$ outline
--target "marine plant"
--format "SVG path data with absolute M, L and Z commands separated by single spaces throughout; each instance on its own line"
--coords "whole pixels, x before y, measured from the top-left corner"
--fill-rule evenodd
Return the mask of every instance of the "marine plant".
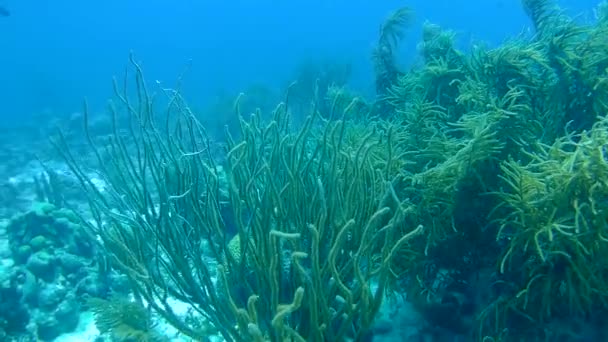
M 345 142 L 346 123 L 341 120 L 323 121 L 318 111 L 311 112 L 301 128 L 291 127 L 289 117 L 289 97 L 275 109 L 271 122 L 263 124 L 258 113 L 241 122 L 240 139 L 227 135 L 225 163 L 218 165 L 205 130 L 176 90 L 164 90 L 166 118 L 160 121 L 154 105 L 159 98 L 148 91 L 140 66 L 131 58 L 136 88 L 135 101 L 116 86 L 119 107 L 111 106 L 112 117 L 125 113 L 133 118 L 125 136 L 116 126 L 113 135 L 102 145 L 88 134 L 87 138 L 99 161 L 99 170 L 108 186 L 106 190 L 100 189 L 87 178 L 79 161 L 61 138 L 55 142 L 88 196 L 94 219 L 88 227 L 99 235 L 114 265 L 129 277 L 137 295 L 146 300 L 151 309 L 184 334 L 199 340 L 205 339 L 208 333 L 175 314 L 166 299 L 173 297 L 188 303 L 204 322 L 212 326 L 228 341 L 293 341 L 361 339 L 368 334 L 390 278 L 393 257 L 424 231 L 421 225 L 405 225 L 410 207 L 395 191 L 393 130 L 390 125 L 384 130 L 369 129 L 351 144 Z M 371 158 L 384 149 L 386 158 Z
M 110 108 L 113 119 L 130 116 L 130 125 L 122 132 L 118 124 L 106 142 L 86 135 L 108 187 L 102 190 L 86 178 L 82 165 L 62 139 L 55 143 L 84 187 L 95 219 L 88 227 L 101 237 L 114 265 L 130 277 L 137 297 L 143 297 L 153 310 L 186 335 L 203 340 L 215 329 L 228 341 L 326 340 L 365 339 L 386 290 L 403 291 L 431 323 L 482 341 L 547 338 L 546 325 L 566 317 L 574 322 L 606 312 L 606 213 L 607 178 L 605 147 L 608 142 L 606 30 L 607 7 L 599 8 L 597 23 L 582 23 L 567 16 L 550 0 L 522 1 L 534 27 L 533 37 L 520 36 L 492 49 L 478 44 L 466 53 L 457 49 L 455 33 L 426 22 L 419 50 L 423 63 L 406 72 L 396 66 L 396 47 L 413 18 L 410 8 L 395 11 L 382 27 L 373 58 L 378 96 L 373 104 L 343 87 L 313 88 L 312 104 L 296 107 L 308 111 L 302 126 L 293 125 L 293 88 L 270 115 L 258 110 L 245 120 L 241 96 L 234 106 L 239 132 L 229 131 L 220 149 L 176 90 L 164 89 L 157 95 L 149 91 L 138 64 L 133 61 L 136 96 L 115 85 L 118 103 Z M 166 299 L 175 297 L 191 305 L 201 323 L 175 315 Z M 168 105 L 158 112 L 159 101 Z
M 323 100 L 328 103 L 327 108 L 328 119 L 334 119 L 341 118 L 354 122 L 365 122 L 372 117 L 372 109 L 371 104 L 367 102 L 365 98 L 350 91 L 344 86 L 333 85 L 328 88 L 326 92 L 326 98 Z
M 600 265 L 592 270 L 601 273 L 602 263 L 594 261 L 602 254 L 593 250 L 601 242 L 590 239 L 561 239 L 561 244 L 572 243 L 560 257 L 565 260 L 540 262 L 551 253 L 535 254 L 532 217 L 521 218 L 521 229 L 516 229 L 513 221 L 517 215 L 508 193 L 519 194 L 517 186 L 527 187 L 512 178 L 530 169 L 522 178 L 534 183 L 527 198 L 520 199 L 519 206 L 534 206 L 534 219 L 560 228 L 564 218 L 585 217 L 594 217 L 582 209 L 593 205 L 579 198 L 576 204 L 557 204 L 557 199 L 548 193 L 562 188 L 560 199 L 566 201 L 590 191 L 582 189 L 590 186 L 597 190 L 598 186 L 578 182 L 556 185 L 554 177 L 575 177 L 563 154 L 572 154 L 579 164 L 592 165 L 596 159 L 598 173 L 591 177 L 601 177 L 604 119 L 606 111 L 605 14 L 600 7 L 597 22 L 584 23 L 569 17 L 552 1 L 524 1 L 524 6 L 536 29 L 532 37 L 520 36 L 492 49 L 477 44 L 466 54 L 455 49 L 454 35 L 434 25 L 426 24 L 420 50 L 424 62 L 421 66 L 398 75 L 384 99 L 385 119 L 398 123 L 403 154 L 409 161 L 402 166 L 403 177 L 395 191 L 409 199 L 416 221 L 428 228 L 424 258 L 420 266 L 400 270 L 404 285 L 414 302 L 420 299 L 422 309 L 435 313 L 439 305 L 455 312 L 452 305 L 443 306 L 454 301 L 454 288 L 460 297 L 471 296 L 484 310 L 474 313 L 483 333 L 478 338 L 519 338 L 538 336 L 547 323 L 562 318 L 565 311 L 580 319 L 605 309 L 604 301 L 594 297 L 603 291 L 603 280 L 583 282 L 588 270 L 579 272 L 585 277 L 576 276 L 577 267 L 573 267 L 566 280 L 567 260 Z M 484 277 L 486 282 L 494 284 L 487 293 L 473 295 L 471 288 Z M 449 327 L 462 330 L 468 323 L 460 321 Z M 577 249 L 584 250 L 585 258 L 572 256 Z M 544 205 L 550 210 L 536 208 L 539 202 L 552 200 Z M 556 168 L 551 172 L 537 170 L 551 165 Z M 531 324 L 519 324 L 518 316 Z M 594 198 L 595 207 L 603 201 Z M 529 280 L 533 286 L 524 291 Z M 597 152 L 588 152 L 581 144 Z
M 310 107 L 313 103 L 323 115 L 328 115 L 332 103 L 329 90 L 344 87 L 351 78 L 352 68 L 350 64 L 338 60 L 334 61 L 330 59 L 313 60 L 307 59 L 296 67 L 295 73 L 292 77 L 292 82 L 289 86 L 290 90 L 290 110 L 294 121 L 304 120 L 310 111 Z
M 95 318 L 96 327 L 102 335 L 107 335 L 111 337 L 112 341 L 131 342 L 155 342 L 168 341 L 168 338 L 163 336 L 155 330 L 156 326 L 152 316 L 151 312 L 140 303 L 121 296 L 114 296 L 109 299 L 94 297 L 89 298 L 87 302 L 88 309 L 94 314 Z
M 537 151 L 530 154 L 530 162 L 524 163 L 510 159 L 502 163 L 504 190 L 498 193 L 503 202 L 497 210 L 501 211 L 499 239 L 507 241 L 507 247 L 501 257 L 499 270 L 507 283 L 511 296 L 500 298 L 493 308 L 498 314 L 489 313 L 489 317 L 501 318 L 493 323 L 505 328 L 513 324 L 514 316 L 518 316 L 530 325 L 540 325 L 565 314 L 572 319 L 586 317 L 606 310 L 608 302 L 608 279 L 607 275 L 608 266 L 603 257 L 608 251 L 608 239 L 606 235 L 607 206 L 605 200 L 608 190 L 608 166 L 606 162 L 605 147 L 608 142 L 608 121 L 603 117 L 589 132 L 571 133 L 559 139 L 552 145 L 539 145 Z
M 605 53 L 608 43 L 606 39 L 606 17 L 602 15 L 602 6 L 598 8 L 598 17 L 595 22 L 587 23 L 582 23 L 566 15 L 553 0 L 525 0 L 523 4 L 536 29 L 535 40 L 543 46 L 543 51 L 556 76 L 551 84 L 551 90 L 547 92 L 552 100 L 547 102 L 554 114 L 562 118 L 561 127 L 572 120 L 571 127 L 575 129 L 590 129 L 596 120 L 596 116 L 606 108 L 606 97 L 605 84 L 602 80 L 606 79 L 608 64 L 608 58 Z
M 383 99 L 402 73 L 397 63 L 396 57 L 396 52 L 398 45 L 403 37 L 407 28 L 409 28 L 413 21 L 413 11 L 408 7 L 402 7 L 391 13 L 381 26 L 377 44 L 373 52 L 372 57 L 376 78 L 375 83 L 376 93 L 378 97 L 377 106 L 378 115 L 382 117 L 391 113 L 385 113 L 382 106 L 384 102 Z

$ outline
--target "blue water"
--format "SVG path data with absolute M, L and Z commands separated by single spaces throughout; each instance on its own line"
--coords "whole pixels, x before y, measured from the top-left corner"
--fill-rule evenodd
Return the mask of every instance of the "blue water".
M 129 51 L 133 50 L 145 69 L 148 79 L 172 83 L 190 59 L 193 66 L 186 80 L 185 94 L 192 105 L 200 106 L 210 102 L 219 94 L 235 94 L 253 83 L 274 87 L 285 86 L 294 76 L 294 69 L 306 59 L 320 60 L 327 59 L 350 63 L 353 67 L 352 86 L 362 92 L 372 94 L 373 87 L 370 55 L 380 24 L 391 11 L 405 4 L 416 10 L 417 24 L 402 44 L 401 62 L 406 65 L 415 60 L 415 48 L 420 36 L 421 23 L 427 20 L 458 32 L 462 44 L 480 41 L 496 44 L 524 30 L 528 23 L 518 0 L 434 0 L 420 1 L 372 0 L 244 1 L 177 0 L 173 1 L 147 0 L 108 0 L 102 1 L 50 0 L 1 0 L 0 5 L 10 10 L 12 16 L 0 18 L 0 120 L 2 124 L 27 116 L 67 116 L 80 110 L 83 97 L 87 97 L 94 111 L 100 110 L 111 93 L 111 76 L 120 74 L 126 65 Z M 584 0 L 559 2 L 568 10 L 588 16 L 598 1 Z

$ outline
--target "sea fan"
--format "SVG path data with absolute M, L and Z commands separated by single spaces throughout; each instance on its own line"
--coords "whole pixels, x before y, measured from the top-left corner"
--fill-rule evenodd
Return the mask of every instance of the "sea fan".
M 168 341 L 168 339 L 163 337 L 154 330 L 155 324 L 148 309 L 139 303 L 135 302 L 123 297 L 115 296 L 109 299 L 93 298 L 88 299 L 88 305 L 91 311 L 94 313 L 96 326 L 101 334 L 109 334 L 114 341 L 143 342 L 155 342 Z

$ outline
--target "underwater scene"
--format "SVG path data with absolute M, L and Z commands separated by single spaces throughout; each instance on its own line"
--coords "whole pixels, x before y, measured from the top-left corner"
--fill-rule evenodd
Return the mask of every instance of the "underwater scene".
M 0 2 L 1 83 L 0 138 L 0 341 L 119 342 L 209 341 L 259 342 L 316 341 L 407 342 L 608 341 L 608 2 L 567 2 L 550 0 L 492 1 L 418 1 L 294 3 L 227 1 L 211 5 L 193 1 L 109 1 L 102 5 L 63 0 L 40 3 L 4 0 Z

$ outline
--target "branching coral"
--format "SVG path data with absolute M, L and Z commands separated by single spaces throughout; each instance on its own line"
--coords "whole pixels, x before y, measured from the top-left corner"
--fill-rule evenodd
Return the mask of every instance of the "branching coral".
M 393 12 L 385 21 L 381 27 L 377 45 L 374 50 L 373 55 L 373 59 L 376 77 L 376 91 L 379 97 L 383 97 L 386 93 L 396 81 L 401 74 L 395 60 L 397 46 L 404 35 L 404 30 L 410 26 L 413 20 L 413 11 L 407 7 L 403 7 Z M 387 113 L 380 113 L 382 116 Z
M 346 123 L 342 121 L 323 121 L 314 110 L 301 128 L 293 130 L 288 116 L 289 98 L 277 107 L 270 123 L 262 124 L 259 113 L 241 122 L 240 138 L 236 141 L 228 134 L 223 176 L 210 148 L 210 142 L 204 130 L 176 91 L 166 90 L 168 108 L 165 123 L 159 122 L 154 110 L 154 97 L 148 91 L 138 64 L 133 61 L 138 102 L 131 102 L 123 91 L 116 91 L 122 109 L 134 119 L 126 137 L 117 130 L 104 148 L 88 137 L 93 151 L 99 158 L 99 168 L 110 188 L 104 193 L 83 174 L 81 165 L 62 140 L 56 143 L 89 197 L 95 220 L 90 226 L 101 238 L 115 265 L 129 276 L 138 296 L 143 297 L 152 309 L 182 332 L 197 339 L 205 339 L 209 330 L 199 328 L 173 312 L 166 298 L 175 297 L 190 304 L 195 312 L 229 341 L 340 340 L 347 338 L 361 339 L 368 333 L 390 278 L 393 257 L 405 248 L 412 238 L 423 233 L 422 225 L 405 226 L 411 208 L 394 191 L 396 156 L 391 125 L 385 130 L 369 130 L 348 143 L 345 137 Z M 101 151 L 107 152 L 107 158 L 101 158 Z
M 238 298 L 233 298 L 235 313 L 239 315 L 241 329 L 251 331 L 253 323 L 261 331 L 270 326 L 275 327 L 276 338 L 294 340 L 340 340 L 347 336 L 357 339 L 364 336 L 378 310 L 383 290 L 390 276 L 389 268 L 394 254 L 412 237 L 420 233 L 421 227 L 401 235 L 408 206 L 396 197 L 391 185 L 392 146 L 390 129 L 384 133 L 371 131 L 348 140 L 346 124 L 341 121 L 327 122 L 318 127 L 315 116 L 309 117 L 302 129 L 291 134 L 280 106 L 275 113 L 275 120 L 268 126 L 263 126 L 255 119 L 243 123 L 244 142 L 229 142 L 229 161 L 233 198 L 240 200 L 233 203 L 240 210 L 249 210 L 252 218 L 248 224 L 239 224 L 239 236 L 247 236 L 252 243 L 241 243 L 242 260 L 251 259 L 258 289 L 252 288 L 247 302 L 255 301 L 257 311 L 237 307 Z M 387 149 L 386 158 L 373 158 L 375 151 Z M 371 291 L 372 279 L 377 279 L 380 288 Z M 269 322 L 264 322 L 264 317 L 275 317 Z M 278 304 L 286 300 L 293 302 L 288 305 Z M 388 241 L 389 236 L 396 238 L 396 243 Z M 388 145 L 379 144 L 388 139 Z
M 481 313 L 482 327 L 489 328 L 485 319 L 492 315 L 494 337 L 503 333 L 502 328 L 516 329 L 515 316 L 531 322 L 546 322 L 566 312 L 581 316 L 604 306 L 604 299 L 597 295 L 606 289 L 597 275 L 605 271 L 594 261 L 602 251 L 595 250 L 604 237 L 588 233 L 578 236 L 576 225 L 591 226 L 590 220 L 598 224 L 604 220 L 593 215 L 601 200 L 601 183 L 588 184 L 589 179 L 599 179 L 603 173 L 602 124 L 597 117 L 606 113 L 605 74 L 605 20 L 600 11 L 598 23 L 580 24 L 567 16 L 552 1 L 526 1 L 524 5 L 537 30 L 533 39 L 520 37 L 493 49 L 474 47 L 469 54 L 458 53 L 449 43 L 454 37 L 428 24 L 422 51 L 425 62 L 422 67 L 401 75 L 393 85 L 387 98 L 394 114 L 392 119 L 402 124 L 404 153 L 410 160 L 404 167 L 404 177 L 399 189 L 412 203 L 419 221 L 428 228 L 427 263 L 436 267 L 454 267 L 454 273 L 464 273 L 472 267 L 463 262 L 459 265 L 441 260 L 440 253 L 452 259 L 472 259 L 470 249 L 481 250 L 486 247 L 473 243 L 489 243 L 495 250 L 475 255 L 477 264 L 491 265 L 496 260 L 504 274 L 495 281 L 499 294 L 491 293 L 494 303 Z M 596 172 L 584 171 L 588 178 L 573 177 L 573 168 L 564 166 L 565 160 L 574 157 L 598 162 L 584 162 Z M 437 280 L 424 271 L 416 270 L 419 283 L 427 285 Z M 494 203 L 499 205 L 491 217 L 500 219 L 493 221 L 486 217 Z M 449 245 L 461 253 L 441 253 Z M 597 191 L 597 197 L 590 201 L 584 194 Z M 487 237 L 499 233 L 498 241 L 488 242 Z M 431 288 L 413 286 L 417 290 L 432 293 Z M 561 139 L 566 126 L 573 131 Z M 486 199 L 486 206 L 477 204 L 480 197 Z M 518 325 L 520 336 L 525 336 L 523 325 Z M 504 248 L 501 260 L 494 254 Z M 522 211 L 530 215 L 519 220 Z M 513 209 L 516 198 L 520 207 Z
M 606 160 L 605 150 L 608 143 L 608 123 L 604 117 L 590 132 L 568 135 L 549 146 L 541 145 L 536 153 L 530 155 L 531 162 L 525 164 L 512 160 L 503 163 L 505 190 L 498 195 L 503 199 L 503 208 L 496 209 L 501 212 L 501 229 L 497 238 L 506 240 L 508 245 L 500 263 L 500 273 L 506 274 L 515 292 L 508 305 L 500 305 L 499 311 L 518 312 L 532 323 L 543 323 L 566 313 L 574 317 L 581 317 L 592 313 L 599 308 L 606 308 L 608 301 L 608 279 L 607 275 L 608 266 L 603 257 L 608 251 L 608 235 L 605 228 L 608 210 L 605 199 L 608 194 L 608 164 Z M 508 316 L 503 324 L 511 324 Z
M 119 109 L 112 108 L 114 117 L 125 112 L 133 119 L 125 134 L 117 129 L 104 145 L 88 137 L 109 188 L 104 192 L 87 179 L 77 158 L 59 141 L 59 147 L 88 194 L 95 220 L 92 224 L 113 259 L 113 265 L 129 275 L 139 295 L 159 314 L 185 334 L 201 340 L 210 332 L 174 314 L 166 299 L 172 296 L 190 304 L 197 314 L 230 341 L 331 340 L 364 339 L 386 289 L 407 290 L 431 318 L 438 307 L 463 309 L 456 312 L 478 317 L 481 340 L 539 337 L 544 323 L 567 315 L 582 317 L 605 312 L 607 304 L 606 222 L 608 120 L 604 118 L 608 104 L 606 10 L 600 12 L 597 24 L 581 24 L 565 15 L 551 0 L 526 0 L 523 4 L 535 27 L 534 37 L 519 37 L 493 49 L 476 46 L 467 54 L 455 48 L 455 33 L 425 23 L 420 51 L 424 63 L 406 73 L 395 65 L 396 48 L 412 18 L 411 9 L 396 10 L 382 26 L 375 54 L 377 101 L 372 104 L 339 86 L 320 89 L 309 82 L 311 105 L 295 106 L 293 87 L 267 123 L 258 109 L 248 120 L 241 117 L 242 97 L 236 102 L 235 113 L 240 129 L 228 132 L 223 156 L 217 159 L 210 138 L 177 91 L 164 89 L 167 117 L 161 124 L 154 105 L 158 98 L 149 92 L 136 62 L 136 101 L 117 88 Z M 452 320 L 459 333 L 471 331 L 473 317 Z M 295 128 L 289 116 L 301 114 L 303 108 L 308 112 L 302 126 Z M 474 284 L 481 279 L 492 288 L 481 292 Z

